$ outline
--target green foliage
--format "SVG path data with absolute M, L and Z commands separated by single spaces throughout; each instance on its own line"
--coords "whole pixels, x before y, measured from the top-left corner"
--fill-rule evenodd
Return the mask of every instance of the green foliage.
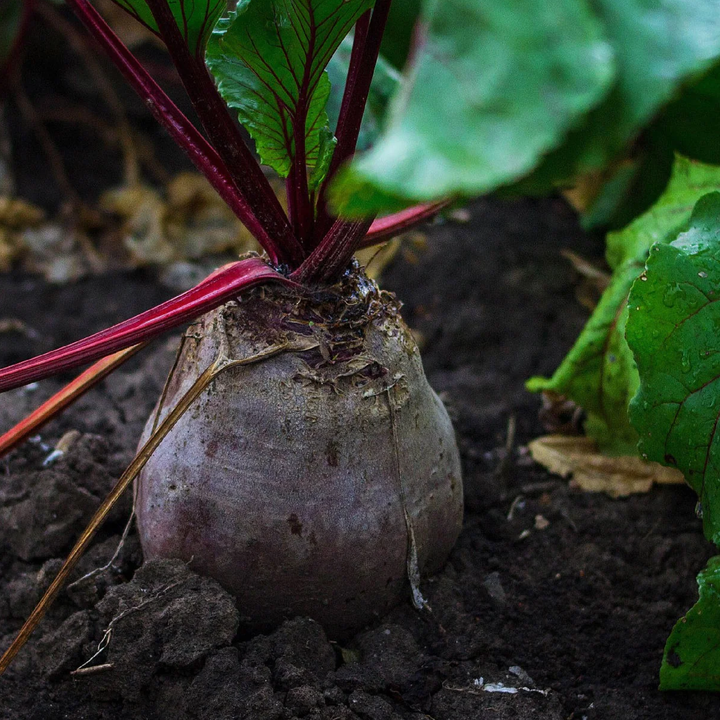
M 607 239 L 606 259 L 613 270 L 620 269 L 625 262 L 644 262 L 648 252 L 655 243 L 668 243 L 675 239 L 678 234 L 686 228 L 695 204 L 703 195 L 720 187 L 720 167 L 705 164 L 676 156 L 670 181 L 665 191 L 652 208 L 622 231 L 609 233 Z
M 214 26 L 227 7 L 226 0 L 167 0 L 176 21 L 191 52 L 201 57 Z M 158 33 L 157 25 L 145 0 L 113 0 L 125 10 L 153 32 Z
M 660 674 L 660 690 L 720 690 L 720 556 L 716 556 L 709 561 L 707 568 L 698 575 L 699 600 L 687 614 L 677 622 L 666 644 Z
M 574 346 L 551 378 L 531 378 L 527 387 L 534 392 L 548 390 L 566 396 L 585 409 L 588 417 L 585 428 L 587 434 L 596 439 L 601 449 L 608 454 L 635 454 L 637 435 L 628 418 L 628 404 L 638 388 L 638 375 L 634 360 L 625 340 L 625 327 L 628 315 L 627 300 L 633 282 L 642 271 L 649 249 L 654 243 L 669 243 L 686 227 L 694 204 L 705 193 L 720 186 L 720 168 L 705 165 L 677 156 L 671 180 L 665 192 L 651 209 L 622 231 L 608 234 L 606 259 L 613 270 L 612 280 Z
M 708 73 L 687 87 L 677 99 L 668 105 L 652 129 L 652 140 L 657 144 L 662 142 L 674 148 L 679 152 L 707 163 L 720 164 L 720 134 L 718 130 L 718 119 L 720 115 L 720 65 L 717 65 Z
M 330 92 L 330 83 L 325 68 L 343 39 L 363 12 L 372 6 L 374 0 L 241 0 L 235 12 L 219 22 L 208 44 L 206 61 L 227 104 L 238 111 L 239 119 L 254 139 L 262 162 L 270 166 L 283 177 L 287 176 L 297 151 L 304 152 L 309 167 L 314 167 L 328 155 L 320 151 L 328 122 L 326 106 Z M 305 128 L 296 139 L 293 131 L 294 127 Z
M 706 536 L 716 544 L 720 543 L 720 436 L 717 432 L 720 408 L 720 306 L 717 301 L 720 294 L 720 193 L 714 192 L 702 197 L 693 210 L 689 228 L 670 244 L 652 246 L 645 272 L 634 285 L 629 298 L 630 312 L 626 335 L 639 369 L 641 381 L 640 390 L 629 406 L 631 421 L 640 436 L 639 450 L 644 457 L 679 468 L 700 497 Z
M 706 163 L 720 164 L 720 136 L 717 119 L 720 115 L 720 65 L 716 65 L 708 73 L 687 84 L 673 101 L 669 103 L 644 131 L 623 162 L 607 180 L 600 194 L 582 214 L 582 222 L 585 227 L 608 226 L 612 228 L 622 227 L 651 206 L 664 190 L 670 176 L 674 154 L 678 153 Z
M 523 191 L 543 192 L 581 172 L 601 168 L 614 158 L 680 89 L 717 63 L 720 53 L 720 0 L 599 0 L 591 5 L 579 0 L 545 3 L 535 0 L 509 4 L 480 0 L 426 1 L 422 15 L 428 31 L 393 103 L 389 125 L 376 147 L 339 178 L 333 199 L 345 213 L 356 214 L 445 195 L 471 195 L 488 191 L 532 173 L 520 187 Z M 667 172 L 669 148 L 663 144 L 653 157 L 661 172 Z
M 492 0 L 426 1 L 423 21 L 428 26 L 415 57 L 393 102 L 387 130 L 372 151 L 358 160 L 352 172 L 340 178 L 334 195 L 344 212 L 352 214 L 389 209 L 382 195 L 405 200 L 429 200 L 452 194 L 472 195 L 487 191 L 529 172 L 543 154 L 558 143 L 570 127 L 608 92 L 614 75 L 611 46 L 603 39 L 601 26 L 583 2 L 565 0 L 549 3 L 539 0 L 499 3 Z
M 712 66 L 720 56 L 720 2 L 713 0 L 600 0 L 594 5 L 604 24 L 608 38 L 615 52 L 617 73 L 615 83 L 603 102 L 590 113 L 581 127 L 569 135 L 562 147 L 548 156 L 537 171 L 534 180 L 542 187 L 556 181 L 569 179 L 581 172 L 602 167 L 623 149 L 625 145 L 653 116 L 661 106 L 673 98 L 681 84 Z

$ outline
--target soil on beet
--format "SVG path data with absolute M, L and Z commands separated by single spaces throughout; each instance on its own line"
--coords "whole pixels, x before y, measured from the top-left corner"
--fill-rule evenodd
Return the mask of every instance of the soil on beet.
M 0 683 L 0 718 L 135 718 L 280 720 L 294 718 L 390 720 L 428 717 L 443 720 L 490 718 L 668 720 L 720 718 L 720 698 L 704 693 L 660 694 L 656 684 L 664 642 L 674 623 L 696 600 L 695 576 L 712 552 L 694 512 L 695 496 L 685 487 L 665 487 L 621 501 L 576 491 L 530 462 L 521 446 L 544 430 L 538 419 L 539 400 L 524 391 L 525 378 L 553 370 L 575 338 L 587 314 L 574 298 L 578 279 L 560 251 L 567 246 L 591 258 L 601 257 L 602 243 L 578 230 L 573 213 L 559 200 L 506 202 L 486 200 L 469 207 L 469 223 L 450 222 L 430 228 L 425 249 L 409 243 L 385 273 L 383 283 L 404 301 L 406 318 L 423 340 L 426 372 L 454 415 L 464 466 L 467 513 L 463 533 L 444 571 L 422 583 L 432 611 L 419 614 L 408 601 L 343 645 L 329 641 L 315 621 L 296 617 L 268 635 L 249 636 L 239 621 L 242 611 L 222 588 L 175 561 L 142 564 L 142 553 L 133 530 L 109 568 L 130 511 L 130 498 L 117 508 L 80 565 L 76 578 L 96 568 L 107 568 L 69 586 Z M 7 646 L 100 501 L 127 464 L 174 355 L 178 335 L 160 340 L 0 464 L 0 649 Z M 0 276 L 1 316 L 23 321 L 1 335 L 0 364 L 4 365 L 63 343 L 144 309 L 171 294 L 149 272 L 108 276 L 56 288 L 30 276 Z M 4 395 L 0 401 L 0 430 L 17 421 L 68 378 L 61 378 Z M 70 429 L 81 434 L 59 460 L 47 461 L 53 446 Z M 516 693 L 483 692 L 482 682 L 522 688 Z M 518 428 L 512 453 L 504 452 L 511 417 Z

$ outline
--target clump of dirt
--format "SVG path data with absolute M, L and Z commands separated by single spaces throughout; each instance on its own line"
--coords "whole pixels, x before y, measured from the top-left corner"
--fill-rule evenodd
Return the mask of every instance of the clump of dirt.
M 505 202 L 487 200 L 472 205 L 469 224 L 448 223 L 431 228 L 425 251 L 409 246 L 388 270 L 383 283 L 406 303 L 403 313 L 420 338 L 428 376 L 453 413 L 464 464 L 467 513 L 463 533 L 444 571 L 422 584 L 432 612 L 417 613 L 408 601 L 344 644 L 330 642 L 317 622 L 293 618 L 268 635 L 249 634 L 231 597 L 215 582 L 198 576 L 177 560 L 143 564 L 137 537 L 132 531 L 114 558 L 130 509 L 130 498 L 113 513 L 67 588 L 0 684 L 0 717 L 15 720 L 64 717 L 161 719 L 344 720 L 497 719 L 690 720 L 720 717 L 720 700 L 711 694 L 661 694 L 655 688 L 664 643 L 672 625 L 696 600 L 695 575 L 712 553 L 693 511 L 695 495 L 684 487 L 665 487 L 620 501 L 576 491 L 531 463 L 521 446 L 543 430 L 537 418 L 540 401 L 523 390 L 527 376 L 551 373 L 573 341 L 587 316 L 574 297 L 577 277 L 559 253 L 566 246 L 593 259 L 602 256 L 602 242 L 581 233 L 570 210 L 556 200 Z M 5 648 L 58 568 L 79 531 L 127 463 L 171 363 L 175 337 L 140 355 L 0 465 L 0 648 Z M 0 362 L 4 365 L 69 340 L 145 308 L 170 294 L 150 274 L 124 274 L 53 288 L 32 277 L 0 276 L 4 314 L 22 322 L 2 335 Z M 0 398 L 0 427 L 8 427 L 62 384 L 59 378 Z M 54 445 L 69 429 L 82 432 L 62 456 L 47 462 Z M 515 444 L 507 445 L 508 424 L 516 426 Z

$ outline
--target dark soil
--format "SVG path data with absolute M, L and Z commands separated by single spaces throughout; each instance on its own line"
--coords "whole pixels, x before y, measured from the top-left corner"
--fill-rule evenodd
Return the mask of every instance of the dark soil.
M 565 247 L 599 258 L 602 244 L 578 231 L 572 212 L 559 201 L 475 203 L 469 224 L 450 223 L 431 229 L 427 250 L 402 253 L 385 274 L 384 285 L 402 297 L 408 322 L 422 334 L 427 373 L 453 413 L 464 463 L 467 511 L 464 532 L 444 571 L 422 585 L 433 612 L 420 615 L 408 601 L 342 646 L 328 641 L 321 627 L 306 618 L 291 619 L 270 635 L 249 636 L 228 593 L 176 561 L 145 564 L 134 532 L 110 568 L 68 587 L 0 683 L 0 718 L 136 718 L 277 720 L 295 718 L 388 720 L 392 718 L 654 720 L 720 718 L 720 699 L 707 693 L 660 694 L 656 684 L 664 642 L 674 623 L 696 599 L 695 575 L 712 553 L 694 513 L 695 495 L 684 487 L 665 487 L 620 502 L 576 491 L 531 463 L 520 446 L 544 431 L 537 417 L 539 400 L 525 392 L 522 382 L 532 374 L 552 372 L 574 339 L 587 315 L 573 297 L 578 278 L 558 252 Z M 7 646 L 100 501 L 127 464 L 173 357 L 177 336 L 156 343 L 0 465 L 0 649 Z M 1 334 L 0 364 L 4 365 L 68 341 L 147 307 L 170 294 L 149 275 L 136 273 L 99 278 L 64 287 L 51 287 L 32 277 L 0 276 L 1 317 L 23 320 L 26 330 Z M 127 498 L 102 530 L 76 576 L 105 565 L 116 550 L 131 506 Z M 4 395 L 0 401 L 0 430 L 9 427 L 60 385 L 63 378 Z M 72 428 L 82 433 L 61 458 L 43 465 L 59 438 Z M 517 444 L 508 456 L 504 450 L 510 417 L 517 422 Z M 482 682 L 522 688 L 514 693 L 484 692 Z M 101 666 L 95 673 L 72 673 L 85 664 Z M 535 527 L 538 514 L 550 522 L 544 530 Z

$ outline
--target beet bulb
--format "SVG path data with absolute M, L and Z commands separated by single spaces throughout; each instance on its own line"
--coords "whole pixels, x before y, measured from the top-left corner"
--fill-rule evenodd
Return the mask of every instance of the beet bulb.
M 428 575 L 441 569 L 460 532 L 463 510 L 460 462 L 453 429 L 445 408 L 427 382 L 417 346 L 400 316 L 396 300 L 355 270 L 333 288 L 301 294 L 285 288 L 259 288 L 205 316 L 187 331 L 163 396 L 146 427 L 142 443 L 207 367 L 222 353 L 245 364 L 221 371 L 181 418 L 152 455 L 137 481 L 137 519 L 145 558 L 171 557 L 187 560 L 195 571 L 215 578 L 235 596 L 248 627 L 263 631 L 299 614 L 319 621 L 331 637 L 346 638 L 409 595 L 408 566 Z

